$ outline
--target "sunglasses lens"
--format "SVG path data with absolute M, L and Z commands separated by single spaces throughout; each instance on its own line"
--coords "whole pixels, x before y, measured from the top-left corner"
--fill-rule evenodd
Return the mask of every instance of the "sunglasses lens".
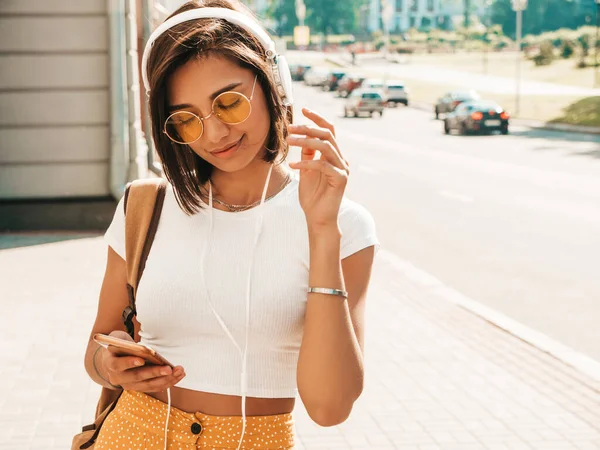
M 234 92 L 227 92 L 218 96 L 214 101 L 213 108 L 215 115 L 223 122 L 229 124 L 237 124 L 243 122 L 249 117 L 251 110 L 251 105 L 249 100 L 242 94 Z
M 180 111 L 170 116 L 166 121 L 165 130 L 166 134 L 174 141 L 184 143 L 190 143 L 195 141 L 202 135 L 203 129 L 202 121 L 196 116 L 190 112 Z

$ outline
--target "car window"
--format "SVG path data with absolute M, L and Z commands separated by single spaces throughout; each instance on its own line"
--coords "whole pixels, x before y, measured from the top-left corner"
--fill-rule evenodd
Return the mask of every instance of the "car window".
M 381 96 L 377 93 L 363 93 L 362 96 L 362 98 L 367 99 L 381 99 Z

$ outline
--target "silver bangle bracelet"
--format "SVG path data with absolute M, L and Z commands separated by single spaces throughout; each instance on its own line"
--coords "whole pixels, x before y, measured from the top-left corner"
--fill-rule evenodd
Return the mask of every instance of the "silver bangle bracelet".
M 340 296 L 346 298 L 348 298 L 348 294 L 346 291 L 337 289 L 325 288 L 309 287 L 307 292 L 310 293 L 316 293 L 328 295 Z

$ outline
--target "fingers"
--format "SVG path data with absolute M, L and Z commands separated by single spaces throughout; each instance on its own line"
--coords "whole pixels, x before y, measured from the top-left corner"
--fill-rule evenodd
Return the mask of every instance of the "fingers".
M 325 159 L 332 164 L 342 170 L 347 171 L 348 169 L 345 161 L 342 160 L 340 155 L 334 146 L 334 144 L 329 141 L 313 138 L 304 138 L 297 136 L 293 136 L 289 135 L 287 139 L 288 143 L 302 147 L 304 153 L 304 149 L 316 150 L 320 151 Z M 311 160 L 314 158 L 301 158 L 305 161 Z
M 323 173 L 328 177 L 332 179 L 336 179 L 345 184 L 347 182 L 348 174 L 345 170 L 336 167 L 327 161 L 325 160 L 304 160 L 306 161 L 301 161 L 290 163 L 290 167 L 294 169 L 307 170 L 314 170 L 319 171 Z
M 327 120 L 323 117 L 317 113 L 313 111 L 303 107 L 302 112 L 304 116 L 311 120 L 320 127 L 328 129 L 332 134 L 335 138 L 335 127 Z
M 117 372 L 122 372 L 134 368 L 143 366 L 145 362 L 142 358 L 131 356 L 116 356 L 114 352 L 118 351 L 109 346 L 108 350 L 112 355 L 106 357 L 105 364 L 108 369 Z
M 158 366 L 152 365 L 140 367 L 139 363 L 144 364 L 144 361 L 136 357 L 106 355 L 105 364 L 109 381 L 115 385 L 119 385 L 126 389 L 144 392 L 158 392 L 175 385 L 185 377 L 185 372 L 182 366 L 177 366 L 173 369 L 168 366 Z

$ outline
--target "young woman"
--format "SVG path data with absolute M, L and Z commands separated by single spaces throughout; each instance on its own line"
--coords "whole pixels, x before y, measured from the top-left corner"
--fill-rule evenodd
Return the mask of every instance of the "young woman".
M 312 419 L 322 427 L 343 423 L 363 389 L 364 308 L 377 241 L 373 220 L 365 209 L 343 197 L 350 169 L 336 140 L 334 127 L 316 112 L 302 110 L 314 126 L 291 125 L 291 90 L 285 78 L 285 65 L 273 53 L 272 42 L 246 9 L 235 0 L 211 0 L 184 4 L 149 38 L 141 69 L 148 92 L 154 141 L 169 183 L 158 228 L 136 295 L 138 339 L 178 366 L 173 369 L 167 366 L 143 366 L 140 358 L 115 355 L 89 340 L 85 366 L 92 379 L 105 387 L 125 390 L 103 426 L 94 449 L 193 449 L 200 448 L 289 449 L 294 447 L 294 428 L 291 414 L 298 393 Z M 103 333 L 128 339 L 121 321 L 121 312 L 128 304 L 126 283 L 124 213 L 122 200 L 104 237 L 109 245 L 107 266 L 92 334 Z M 289 145 L 302 147 L 301 161 L 284 164 Z

